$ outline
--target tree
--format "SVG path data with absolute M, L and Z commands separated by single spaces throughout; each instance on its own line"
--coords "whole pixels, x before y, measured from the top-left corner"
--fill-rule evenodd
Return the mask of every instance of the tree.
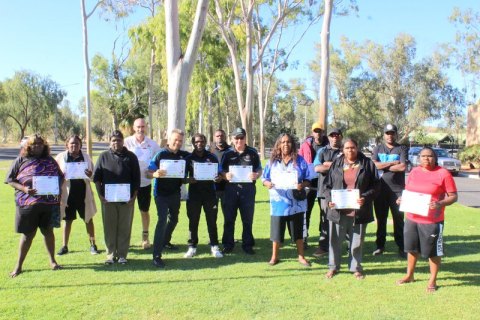
M 1 105 L 3 114 L 14 122 L 19 127 L 19 138 L 23 137 L 28 126 L 38 130 L 45 127 L 42 124 L 56 108 L 66 95 L 66 92 L 60 89 L 60 85 L 47 77 L 42 77 L 32 72 L 26 71 L 15 72 L 13 78 L 5 80 L 2 86 L 5 99 Z
M 168 82 L 168 129 L 169 133 L 173 128 L 185 129 L 186 102 L 189 85 L 198 50 L 205 25 L 209 0 L 198 0 L 193 26 L 185 52 L 181 51 L 178 4 L 177 1 L 166 1 L 164 5 L 165 10 L 166 36 L 166 51 Z

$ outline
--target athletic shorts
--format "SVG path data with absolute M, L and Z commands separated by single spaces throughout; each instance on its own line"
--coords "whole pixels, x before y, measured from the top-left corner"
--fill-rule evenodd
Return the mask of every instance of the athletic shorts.
M 443 232 L 444 224 L 443 222 L 424 224 L 414 222 L 408 219 L 406 219 L 404 227 L 404 248 L 405 252 L 420 253 L 423 258 L 427 258 L 440 257 L 444 255 L 443 250 Z
M 137 201 L 139 210 L 144 212 L 148 212 L 149 210 L 151 199 L 151 185 L 149 185 L 144 187 L 140 187 L 137 194 Z
M 271 225 L 270 240 L 274 242 L 283 242 L 286 225 L 288 223 L 290 226 L 292 240 L 296 241 L 304 238 L 303 234 L 304 218 L 305 212 L 301 212 L 290 216 L 271 216 Z
M 26 234 L 30 233 L 34 231 L 38 228 L 42 228 L 44 229 L 51 228 L 53 223 L 52 216 L 55 211 L 58 211 L 58 204 L 50 204 L 39 203 L 29 206 L 21 206 L 23 207 L 16 206 L 15 229 L 16 233 L 22 233 Z
M 64 220 L 66 220 L 71 221 L 76 219 L 76 212 L 78 212 L 78 214 L 84 221 L 85 219 L 85 203 L 83 200 L 82 202 L 72 203 L 69 202 L 67 207 L 65 209 L 65 215 Z

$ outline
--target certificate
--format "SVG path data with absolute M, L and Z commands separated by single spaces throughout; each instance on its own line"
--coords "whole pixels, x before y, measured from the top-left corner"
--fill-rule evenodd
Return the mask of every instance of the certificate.
M 36 195 L 59 195 L 59 183 L 58 176 L 33 176 L 32 183 L 32 187 L 37 190 L 36 191 Z
M 276 171 L 271 173 L 271 181 L 273 184 L 275 189 L 296 189 L 297 187 L 298 181 L 298 177 L 296 169 L 291 171 Z
M 166 174 L 163 178 L 184 178 L 185 176 L 185 160 L 160 160 L 160 162 L 159 169 L 164 170 L 166 170 Z
M 232 175 L 232 180 L 230 180 L 230 182 L 239 183 L 252 183 L 252 179 L 249 176 L 252 171 L 253 166 L 232 165 L 229 166 L 229 171 Z
M 194 179 L 198 180 L 213 181 L 218 174 L 218 163 L 210 163 L 212 162 L 203 163 L 195 162 L 193 168 Z
M 361 208 L 357 201 L 359 198 L 359 189 L 342 189 L 338 190 L 333 190 L 331 191 L 332 199 L 331 201 L 335 204 L 335 208 L 338 209 L 357 209 Z
M 403 212 L 413 213 L 414 214 L 424 216 L 428 216 L 431 199 L 431 195 L 404 190 L 402 193 L 402 196 L 400 205 L 399 210 Z
M 149 163 L 149 162 L 151 159 L 151 150 L 147 148 L 135 147 L 134 150 L 134 152 L 140 162 L 144 162 Z
M 66 162 L 65 165 L 66 165 L 65 178 L 65 179 L 69 180 L 76 179 L 86 179 L 88 178 L 85 173 L 85 171 L 88 167 L 86 162 Z
M 109 202 L 128 202 L 130 199 L 130 184 L 106 184 L 105 187 L 105 199 Z

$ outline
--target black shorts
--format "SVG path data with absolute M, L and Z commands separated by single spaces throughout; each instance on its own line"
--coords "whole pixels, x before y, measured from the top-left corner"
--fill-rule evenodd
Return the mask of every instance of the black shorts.
M 424 224 L 417 223 L 410 220 L 406 219 L 404 227 L 404 248 L 405 252 L 420 253 L 422 257 L 427 258 L 439 257 L 443 256 L 443 232 L 444 224 L 443 222 Z
M 148 212 L 149 210 L 151 199 L 151 185 L 149 185 L 144 187 L 140 187 L 137 194 L 137 201 L 139 210 L 143 212 Z
M 38 203 L 33 205 L 20 207 L 16 205 L 15 230 L 18 233 L 22 233 L 26 234 L 30 233 L 34 231 L 38 228 L 42 228 L 44 229 L 53 227 L 52 224 L 53 223 L 52 216 L 54 212 L 58 211 L 58 206 L 56 203 L 55 205 L 40 203 Z
M 71 221 L 76 219 L 76 212 L 78 212 L 78 214 L 85 222 L 85 203 L 84 201 L 80 202 L 74 203 L 69 202 L 67 207 L 65 209 L 65 215 L 64 220 L 66 220 Z
M 270 240 L 274 242 L 283 242 L 286 225 L 288 223 L 290 226 L 291 236 L 293 241 L 299 240 L 304 238 L 303 234 L 304 218 L 305 212 L 301 212 L 290 216 L 271 216 L 271 223 Z

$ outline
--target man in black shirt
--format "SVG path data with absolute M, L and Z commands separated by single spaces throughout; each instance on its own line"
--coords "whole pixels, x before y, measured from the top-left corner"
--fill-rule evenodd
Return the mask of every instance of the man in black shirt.
M 381 144 L 374 148 L 372 158 L 381 176 L 381 187 L 380 192 L 374 202 L 375 212 L 377 222 L 376 243 L 377 248 L 372 255 L 382 255 L 385 249 L 388 211 L 391 210 L 394 226 L 394 238 L 399 250 L 400 257 L 406 257 L 404 250 L 403 234 L 404 222 L 404 214 L 399 211 L 399 205 L 395 202 L 401 194 L 405 186 L 405 172 L 408 153 L 408 148 L 396 142 L 398 129 L 394 124 L 387 124 L 384 129 L 384 144 Z

